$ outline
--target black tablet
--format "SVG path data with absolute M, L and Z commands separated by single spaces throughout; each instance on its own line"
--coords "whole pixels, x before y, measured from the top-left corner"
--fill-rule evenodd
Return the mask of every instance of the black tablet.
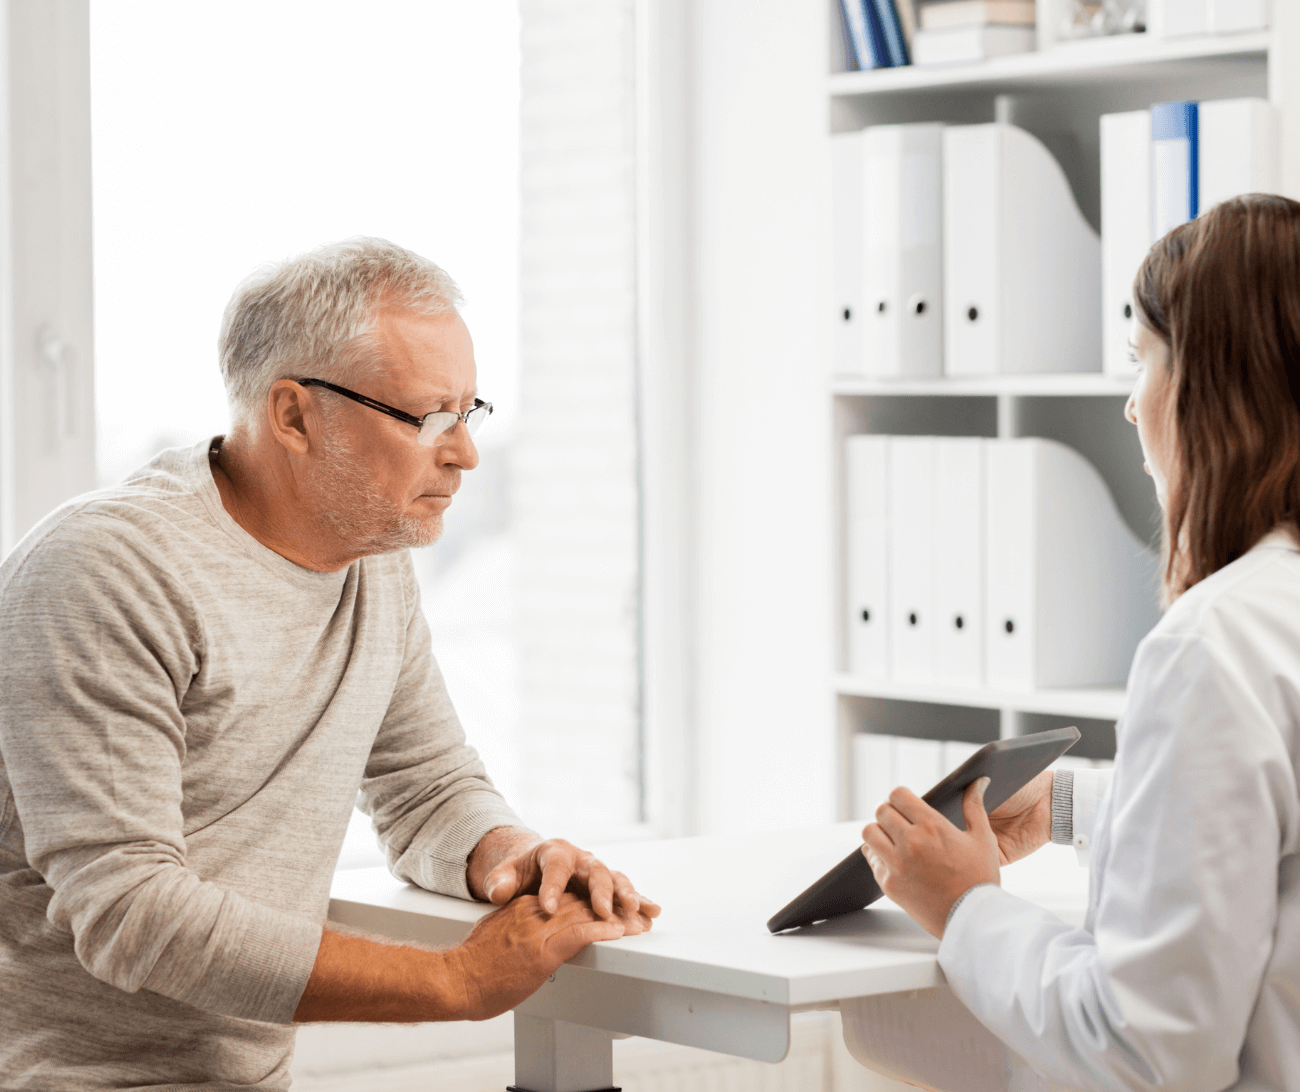
M 991 812 L 1061 756 L 1081 737 L 1078 728 L 1068 727 L 990 743 L 979 750 L 921 797 L 960 829 L 966 829 L 961 807 L 964 789 L 984 775 L 992 780 L 985 793 L 985 809 Z M 767 928 L 775 933 L 864 908 L 883 895 L 862 852 L 857 849 L 767 921 Z

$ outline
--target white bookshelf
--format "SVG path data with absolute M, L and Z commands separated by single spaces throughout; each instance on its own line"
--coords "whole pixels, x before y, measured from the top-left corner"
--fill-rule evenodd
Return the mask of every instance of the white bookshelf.
M 966 378 L 942 378 L 911 380 L 887 380 L 850 376 L 836 376 L 832 382 L 832 390 L 835 395 L 884 397 L 895 396 L 960 397 L 1033 396 L 1101 396 L 1126 397 L 1132 392 L 1133 382 L 1131 378 L 1092 373 L 1029 374 Z
M 1126 698 L 1124 687 L 1103 687 L 1018 691 L 968 687 L 923 686 L 886 680 L 862 680 L 848 674 L 838 674 L 835 682 L 837 695 L 897 701 L 919 702 L 976 709 L 985 709 L 1071 718 L 1115 721 L 1123 714 Z
M 1000 57 L 978 64 L 894 68 L 831 74 L 827 84 L 831 97 L 897 95 L 935 90 L 988 89 L 1010 92 L 1029 89 L 1064 89 L 1087 84 L 1100 85 L 1154 83 L 1182 76 L 1199 77 L 1211 66 L 1227 69 L 1263 64 L 1275 40 L 1271 31 L 1215 36 L 1195 36 L 1162 41 L 1140 33 L 1062 43 L 1046 50 Z
M 1157 510 L 1133 429 L 1121 417 L 1133 380 L 1101 373 L 1097 373 L 1012 375 L 973 379 L 883 380 L 841 375 L 831 378 L 837 484 L 835 494 L 837 661 L 832 683 L 839 712 L 841 814 L 852 810 L 849 755 L 854 734 L 874 731 L 977 741 L 1081 720 L 1084 754 L 1104 758 L 1127 697 L 1122 686 L 1018 692 L 988 688 L 923 685 L 857 678 L 847 672 L 847 641 L 843 459 L 845 437 L 861 433 L 1001 437 L 1040 436 L 1065 442 L 1083 453 L 1103 474 L 1129 526 L 1145 541 L 1155 541 Z M 1294 196 L 1300 187 L 1300 75 L 1292 58 L 1300 58 L 1300 15 L 1277 3 L 1272 31 L 1160 41 L 1143 35 L 1087 40 L 977 64 L 830 74 L 825 85 L 832 133 L 878 124 L 930 121 L 965 124 L 1004 119 L 1036 133 L 1058 155 L 1084 214 L 1099 228 L 1100 189 L 1098 121 L 1102 114 L 1178 99 L 1207 100 L 1251 95 L 1270 98 L 1281 111 L 1283 189 Z

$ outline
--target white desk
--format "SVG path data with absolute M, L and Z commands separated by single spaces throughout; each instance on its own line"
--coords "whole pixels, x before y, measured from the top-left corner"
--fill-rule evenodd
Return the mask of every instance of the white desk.
M 897 995 L 944 985 L 935 956 L 938 943 L 890 902 L 779 937 L 767 933 L 765 920 L 859 843 L 861 823 L 850 823 L 821 829 L 756 836 L 673 840 L 595 848 L 602 860 L 627 874 L 640 890 L 663 905 L 663 914 L 649 934 L 589 946 L 515 1011 L 516 1085 L 531 1092 L 591 1092 L 612 1087 L 612 1038 L 621 1035 L 641 1036 L 769 1062 L 781 1061 L 789 1049 L 791 1012 L 836 1008 L 849 999 Z M 456 943 L 488 907 L 422 891 L 394 879 L 382 868 L 337 873 L 332 889 L 330 920 L 390 937 L 443 945 Z M 1087 878 L 1068 847 L 1050 847 L 1003 872 L 1003 886 L 1075 922 L 1082 920 Z

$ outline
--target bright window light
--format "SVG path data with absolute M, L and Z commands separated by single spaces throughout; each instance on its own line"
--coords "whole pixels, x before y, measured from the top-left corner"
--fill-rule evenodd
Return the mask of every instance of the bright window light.
M 97 457 L 101 484 L 114 482 L 167 446 L 188 445 L 226 430 L 228 418 L 215 352 L 221 313 L 235 285 L 261 263 L 354 235 L 381 235 L 433 259 L 458 281 L 467 299 L 464 314 L 475 340 L 480 390 L 497 411 L 480 436 L 483 464 L 467 480 L 450 514 L 445 541 L 415 559 L 440 661 L 468 734 L 509 796 L 514 782 L 515 656 L 509 616 L 513 556 L 506 516 L 505 470 L 518 389 L 519 23 L 516 0 L 227 0 L 179 4 L 172 0 L 91 0 L 94 205 Z

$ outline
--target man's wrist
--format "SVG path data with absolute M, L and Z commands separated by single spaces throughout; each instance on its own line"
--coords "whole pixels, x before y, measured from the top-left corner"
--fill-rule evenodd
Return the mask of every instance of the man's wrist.
M 395 944 L 386 938 L 365 936 L 330 925 L 323 932 L 316 963 L 293 1018 L 295 1022 L 416 1022 L 466 1020 L 478 998 L 462 948 L 434 950 L 415 944 Z
M 474 1019 L 473 1011 L 477 992 L 474 980 L 466 964 L 464 948 L 457 946 L 438 953 L 442 962 L 434 970 L 435 980 L 430 987 L 441 1008 L 449 1014 L 439 1019 L 461 1021 Z

